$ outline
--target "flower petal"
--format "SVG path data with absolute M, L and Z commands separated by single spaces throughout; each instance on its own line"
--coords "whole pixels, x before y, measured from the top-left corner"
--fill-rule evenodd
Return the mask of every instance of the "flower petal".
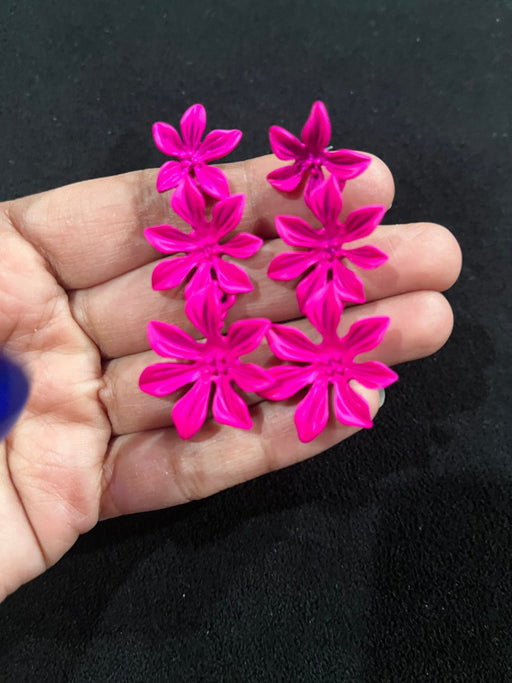
M 172 411 L 172 415 L 175 426 L 178 433 L 182 439 L 187 439 L 194 435 L 203 425 L 207 415 L 211 384 L 211 379 L 203 380 L 199 379 L 184 396 L 177 401 Z
M 227 197 L 217 202 L 212 209 L 212 219 L 211 223 L 217 237 L 219 239 L 226 235 L 238 226 L 242 218 L 245 204 L 245 194 L 236 194 Z
M 306 149 L 304 144 L 288 131 L 281 127 L 274 125 L 269 128 L 269 135 L 270 143 L 273 153 L 280 159 L 285 160 L 298 159 L 304 156 Z
M 259 392 L 265 398 L 269 400 L 284 400 L 289 398 L 314 381 L 314 372 L 310 366 L 285 365 L 269 368 L 268 372 L 271 376 L 274 382 L 269 387 Z
M 339 378 L 335 383 L 335 394 L 334 407 L 336 416 L 339 422 L 343 424 L 367 428 L 371 428 L 373 424 L 369 408 L 365 400 L 351 388 L 345 378 Z
M 372 205 L 359 208 L 351 212 L 348 216 L 343 226 L 344 234 L 345 232 L 347 242 L 353 241 L 365 237 L 373 232 L 380 223 L 386 210 L 385 206 L 379 205 Z
M 388 256 L 382 250 L 370 245 L 369 245 L 351 249 L 344 249 L 344 253 L 345 257 L 357 266 L 366 269 L 370 269 L 378 267 L 388 260 Z
M 298 403 L 294 418 L 299 438 L 301 442 L 306 443 L 315 438 L 325 427 L 327 423 L 329 415 L 328 388 L 328 382 L 316 381 L 313 385 L 304 398 Z
M 302 162 L 297 162 L 291 165 L 279 168 L 271 172 L 267 176 L 267 180 L 275 189 L 285 192 L 289 192 L 295 190 L 301 181 L 304 174 L 304 171 Z
M 356 303 L 361 303 L 365 301 L 365 297 L 363 284 L 360 278 L 340 261 L 333 261 L 333 283 L 338 297 L 343 300 Z
M 207 288 L 210 288 L 214 283 L 211 271 L 212 265 L 209 261 L 204 261 L 199 263 L 197 268 L 193 274 L 190 280 L 187 284 L 184 291 L 184 296 L 186 300 L 191 296 Z
M 269 329 L 267 333 L 267 337 L 269 345 L 273 353 L 279 358 L 283 360 L 289 360 L 301 362 L 313 362 L 317 359 L 318 349 L 316 345 L 302 332 L 296 328 L 279 324 L 273 324 Z
M 304 307 L 304 311 L 310 321 L 314 326 L 322 335 L 326 341 L 333 343 L 338 343 L 337 327 L 340 321 L 343 308 L 343 302 L 339 300 L 331 283 L 327 283 L 326 289 L 317 293 L 308 300 Z
M 308 300 L 318 292 L 325 292 L 325 288 L 327 284 L 327 275 L 328 269 L 320 265 L 318 265 L 299 283 L 296 289 L 296 295 L 300 311 L 304 312 L 306 305 L 307 307 Z
M 227 336 L 227 345 L 234 355 L 238 357 L 242 356 L 252 351 L 258 347 L 270 326 L 270 320 L 262 318 L 251 318 L 253 319 L 240 320 L 233 323 L 230 327 Z
M 219 299 L 221 303 L 221 311 L 222 319 L 224 320 L 228 313 L 230 308 L 236 303 L 236 294 L 228 294 L 223 291 L 218 284 L 218 282 L 214 281 L 215 285 L 218 289 L 219 295 Z
M 350 368 L 349 372 L 351 377 L 367 388 L 374 389 L 384 388 L 398 380 L 398 375 L 386 365 L 377 361 L 369 361 L 361 363 L 354 363 Z
M 252 421 L 246 403 L 236 392 L 230 384 L 230 380 L 222 378 L 217 384 L 212 407 L 213 416 L 216 421 L 220 423 L 243 429 L 250 429 L 252 426 Z
M 145 368 L 141 374 L 139 381 L 139 386 L 141 390 L 148 394 L 159 397 L 167 396 L 183 386 L 193 382 L 201 376 L 201 371 L 197 364 L 171 363 L 158 363 Z
M 222 253 L 223 253 L 232 257 L 246 259 L 254 255 L 261 247 L 263 243 L 262 239 L 254 235 L 247 233 L 240 233 L 228 241 L 220 246 Z
M 217 129 L 209 132 L 200 146 L 198 152 L 203 161 L 207 162 L 218 159 L 227 155 L 237 146 L 240 141 L 242 136 L 242 131 L 235 129 L 227 130 L 221 129 Z
M 174 127 L 164 122 L 157 122 L 153 124 L 152 130 L 155 143 L 159 150 L 170 156 L 179 157 L 184 150 L 183 143 L 180 136 Z
M 205 201 L 203 196 L 194 183 L 189 177 L 186 177 L 182 183 L 177 187 L 171 198 L 171 205 L 174 211 L 186 222 L 194 228 L 200 228 L 204 226 L 205 222 Z
M 310 150 L 315 153 L 322 153 L 328 145 L 331 135 L 331 127 L 329 118 L 325 106 L 321 101 L 317 101 L 313 105 L 309 116 L 302 130 L 301 139 Z
M 186 110 L 181 119 L 180 125 L 181 129 L 184 146 L 186 148 L 190 151 L 194 150 L 198 147 L 206 125 L 206 113 L 202 104 L 195 104 Z
M 188 254 L 190 255 L 176 257 L 162 261 L 156 265 L 152 273 L 152 286 L 154 290 L 162 290 L 171 289 L 179 285 L 193 268 L 197 265 L 197 259 L 195 254 Z
M 159 321 L 150 321 L 148 325 L 148 340 L 153 350 L 159 355 L 163 357 L 192 360 L 197 360 L 202 357 L 204 348 L 203 345 L 198 342 L 185 332 L 176 326 Z
M 276 229 L 279 235 L 287 244 L 299 247 L 313 247 L 317 246 L 323 235 L 323 231 L 313 228 L 304 220 L 298 217 L 292 216 L 276 216 L 275 221 Z
M 157 179 L 156 188 L 158 192 L 163 192 L 175 187 L 187 177 L 187 172 L 182 169 L 180 162 L 174 161 L 170 161 L 163 164 L 159 171 Z
M 253 286 L 247 273 L 238 265 L 225 261 L 221 258 L 216 258 L 213 266 L 221 289 L 228 293 L 239 293 L 252 291 Z
M 185 233 L 172 226 L 164 225 L 148 227 L 144 230 L 144 234 L 147 241 L 160 252 L 170 254 L 178 252 L 187 252 L 195 245 L 195 235 Z
M 218 288 L 212 287 L 202 289 L 190 294 L 185 305 L 185 311 L 188 318 L 193 324 L 209 341 L 218 340 L 221 338 L 220 330 L 222 326 L 222 316 L 221 305 L 218 294 Z
M 273 379 L 271 374 L 256 364 L 250 363 L 241 363 L 231 367 L 231 374 L 235 382 L 243 391 L 254 392 L 261 392 L 273 384 Z
M 267 273 L 268 277 L 277 280 L 291 280 L 300 275 L 308 268 L 316 263 L 315 255 L 310 252 L 298 251 L 296 252 L 287 252 L 277 255 L 270 263 Z
M 322 225 L 329 225 L 336 224 L 342 208 L 342 197 L 338 182 L 333 176 L 330 176 L 327 181 L 321 183 L 317 189 L 313 190 L 309 196 L 308 204 L 311 209 Z
M 343 340 L 345 347 L 351 358 L 370 350 L 379 345 L 383 338 L 390 322 L 390 318 L 386 316 L 367 318 L 353 323 Z
M 371 158 L 365 155 L 346 149 L 331 151 L 326 151 L 324 158 L 324 165 L 327 170 L 343 182 L 359 175 L 364 172 L 371 162 Z
M 195 174 L 200 187 L 206 193 L 215 198 L 220 199 L 227 197 L 229 194 L 229 187 L 225 174 L 219 169 L 214 167 L 210 167 L 205 164 L 200 164 L 195 167 Z
M 324 181 L 324 177 L 323 172 L 321 168 L 316 168 L 311 171 L 305 186 L 304 193 L 304 200 L 307 206 L 310 207 L 311 201 L 311 196 L 313 192 L 320 188 Z M 340 185 L 340 192 L 342 188 Z

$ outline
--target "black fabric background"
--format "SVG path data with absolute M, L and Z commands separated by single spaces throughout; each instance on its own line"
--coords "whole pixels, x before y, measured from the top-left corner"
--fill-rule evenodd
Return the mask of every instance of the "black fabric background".
M 334 125 L 333 143 L 374 152 L 386 161 L 396 177 L 396 199 L 387 222 L 434 221 L 450 227 L 462 245 L 465 263 L 459 282 L 447 295 L 455 311 L 455 328 L 450 342 L 432 358 L 399 367 L 400 383 L 392 388 L 373 428 L 309 461 L 184 507 L 105 522 L 83 537 L 55 567 L 8 598 L 0 608 L 0 680 L 5 681 L 153 681 L 250 683 L 320 681 L 512 681 L 511 548 L 510 312 L 512 3 L 508 0 L 406 0 L 312 1 L 189 0 L 53 2 L 3 0 L 0 9 L 0 198 L 12 198 L 80 180 L 161 164 L 164 160 L 151 141 L 150 126 L 157 119 L 176 123 L 187 105 L 200 101 L 206 106 L 211 127 L 240 127 L 245 134 L 233 160 L 269 152 L 267 129 L 274 122 L 298 133 L 315 98 L 326 101 Z

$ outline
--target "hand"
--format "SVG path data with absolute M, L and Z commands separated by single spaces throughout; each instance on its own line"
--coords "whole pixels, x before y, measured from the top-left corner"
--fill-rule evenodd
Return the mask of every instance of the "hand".
M 0 599 L 56 562 L 78 538 L 101 518 L 182 504 L 312 456 L 358 431 L 332 420 L 320 436 L 307 445 L 298 440 L 293 418 L 295 400 L 279 403 L 253 400 L 254 430 L 246 432 L 208 422 L 192 440 L 182 442 L 169 422 L 174 398 L 158 399 L 141 392 L 137 382 L 142 369 L 158 360 L 147 344 L 146 327 L 149 320 L 164 320 L 194 331 L 184 316 L 182 289 L 158 293 L 151 289 L 151 271 L 160 255 L 143 238 L 143 227 L 165 223 L 180 225 L 165 196 L 155 192 L 155 169 L 84 182 L 0 205 L 0 239 L 2 258 L 0 277 L 0 343 L 27 367 L 32 383 L 30 400 L 16 425 L 0 445 Z M 389 255 L 389 261 L 376 270 L 361 271 L 368 303 L 348 308 L 342 318 L 341 333 L 356 319 L 377 315 L 390 315 L 391 324 L 383 343 L 368 356 L 393 364 L 427 356 L 442 346 L 452 330 L 452 310 L 439 292 L 451 286 L 459 274 L 461 259 L 457 243 L 448 231 L 437 225 L 422 223 L 379 227 L 370 241 Z M 266 317 L 282 322 L 299 317 L 294 290 L 295 283 L 274 282 L 266 277 L 266 269 L 274 254 L 291 249 L 276 238 L 273 219 L 276 214 L 300 215 L 306 212 L 300 195 L 285 197 L 268 185 L 265 174 L 282 163 L 270 156 L 225 166 L 232 192 L 247 192 L 246 212 L 239 230 L 257 233 L 266 240 L 260 252 L 244 264 L 255 285 L 253 292 L 239 296 L 229 318 Z M 368 170 L 345 186 L 343 215 L 359 206 L 378 203 L 391 205 L 394 183 L 386 166 L 375 158 Z M 375 415 L 378 405 L 378 393 L 359 388 Z M 305 320 L 298 324 L 311 329 Z

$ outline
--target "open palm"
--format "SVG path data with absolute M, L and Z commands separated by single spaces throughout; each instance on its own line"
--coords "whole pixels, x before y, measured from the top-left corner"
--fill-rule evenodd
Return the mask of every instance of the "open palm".
M 26 367 L 32 386 L 28 406 L 0 449 L 0 599 L 56 562 L 72 545 L 80 534 L 92 528 L 100 518 L 181 504 L 311 456 L 358 431 L 331 420 L 322 434 L 309 444 L 299 442 L 293 421 L 294 401 L 271 403 L 250 396 L 254 430 L 247 432 L 208 422 L 192 440 L 181 441 L 171 423 L 171 409 L 176 397 L 161 400 L 142 393 L 137 386 L 141 370 L 158 359 L 147 344 L 146 325 L 152 319 L 172 322 L 193 334 L 183 310 L 183 290 L 156 292 L 150 286 L 153 263 L 162 256 L 143 239 L 143 228 L 161 223 L 181 224 L 169 207 L 168 197 L 155 193 L 156 171 L 151 170 L 89 181 L 0 205 L 0 343 Z M 356 318 L 387 314 L 392 321 L 384 342 L 367 357 L 394 364 L 428 355 L 441 347 L 451 332 L 451 309 L 440 292 L 452 285 L 460 270 L 460 251 L 452 235 L 439 225 L 417 224 L 379 227 L 370 241 L 388 253 L 390 260 L 379 269 L 359 272 L 365 284 L 367 303 L 346 309 L 340 328 L 345 331 Z M 265 276 L 271 257 L 290 248 L 275 237 L 274 215 L 306 215 L 300 196 L 285 197 L 266 184 L 265 175 L 281 163 L 270 156 L 224 167 L 232 192 L 247 192 L 247 207 L 239 231 L 254 232 L 266 240 L 262 250 L 245 265 L 254 284 L 254 292 L 239 296 L 229 318 L 264 317 L 312 330 L 306 320 L 300 320 L 293 283 L 274 282 Z M 394 183 L 386 166 L 376 158 L 364 174 L 346 184 L 343 215 L 362 205 L 379 203 L 391 205 Z M 378 403 L 376 392 L 360 389 L 375 414 Z M 271 354 L 263 347 L 257 361 L 264 364 Z

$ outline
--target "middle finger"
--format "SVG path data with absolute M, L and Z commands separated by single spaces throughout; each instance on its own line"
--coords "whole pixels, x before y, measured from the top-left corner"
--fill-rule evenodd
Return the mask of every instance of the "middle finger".
M 200 335 L 184 315 L 183 286 L 167 291 L 154 291 L 151 287 L 151 273 L 156 263 L 150 263 L 98 286 L 77 292 L 70 298 L 73 314 L 88 335 L 98 346 L 103 358 L 108 359 L 142 352 L 149 348 L 146 332 L 147 324 L 152 319 L 176 324 L 194 336 Z M 371 243 L 388 254 L 389 260 L 378 269 L 364 270 L 351 266 L 363 281 L 367 301 L 373 301 L 415 290 L 430 290 L 443 291 L 451 285 L 458 275 L 460 254 L 454 238 L 449 231 L 440 226 L 426 223 L 407 225 L 380 226 L 371 236 L 352 245 Z M 247 271 L 254 285 L 253 291 L 239 296 L 228 317 L 228 322 L 244 317 L 267 317 L 274 322 L 294 319 L 299 316 L 295 292 L 297 281 L 281 282 L 269 279 L 266 275 L 268 264 L 275 255 L 292 249 L 279 239 L 265 241 L 260 251 L 246 262 L 239 261 Z
M 378 347 L 360 359 L 377 359 L 390 365 L 420 358 L 431 354 L 443 345 L 451 332 L 452 314 L 446 299 L 438 292 L 410 292 L 410 293 L 352 307 L 343 315 L 339 328 L 339 334 L 345 334 L 352 323 L 362 318 L 384 315 L 390 316 L 391 322 L 383 341 Z M 171 410 L 176 401 L 186 390 L 181 389 L 168 397 L 158 398 L 144 393 L 139 389 L 138 380 L 143 369 L 153 363 L 163 361 L 152 350 L 109 361 L 106 367 L 101 398 L 112 425 L 114 435 L 126 434 L 168 426 L 172 423 Z M 263 344 L 246 359 L 264 366 L 272 364 L 275 359 L 267 344 Z M 306 319 L 293 322 L 293 326 L 300 328 L 317 344 L 319 336 Z M 261 400 L 255 394 L 247 397 L 249 404 Z

